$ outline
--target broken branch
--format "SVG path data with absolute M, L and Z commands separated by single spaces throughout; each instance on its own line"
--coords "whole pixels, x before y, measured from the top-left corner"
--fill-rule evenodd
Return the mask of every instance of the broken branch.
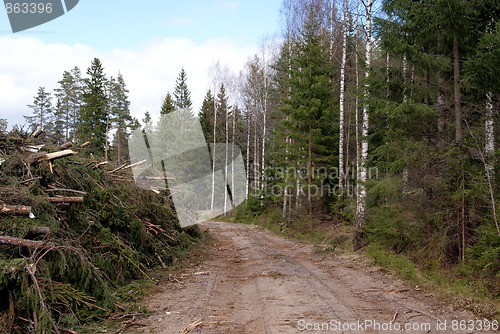
M 116 172 L 120 170 L 131 168 L 145 163 L 148 161 L 145 158 L 144 160 L 128 165 L 123 165 L 107 173 L 110 174 Z
M 52 248 L 56 245 L 43 241 L 36 241 L 32 240 L 24 239 L 8 236 L 0 236 L 0 244 L 15 246 L 18 246 L 30 248 L 36 248 L 47 249 Z

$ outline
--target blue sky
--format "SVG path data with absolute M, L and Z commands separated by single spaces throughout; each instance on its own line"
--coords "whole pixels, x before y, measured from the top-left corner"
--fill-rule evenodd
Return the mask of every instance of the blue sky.
M 23 32 L 12 34 L 5 10 L 0 10 L 0 84 L 0 117 L 9 119 L 10 123 L 21 123 L 21 114 L 30 114 L 25 104 L 30 104 L 39 86 L 44 86 L 49 90 L 55 89 L 63 71 L 78 65 L 84 73 L 94 56 L 102 59 L 107 75 L 115 75 L 120 71 L 129 87 L 133 113 L 138 117 L 146 110 L 155 113 L 167 91 L 172 90 L 175 78 L 181 67 L 186 69 L 195 107 L 199 105 L 206 89 L 210 86 L 208 75 L 209 67 L 217 61 L 235 73 L 243 68 L 245 61 L 256 53 L 265 37 L 271 38 L 279 35 L 280 26 L 279 17 L 280 0 L 242 0 L 128 1 L 81 0 L 75 8 L 57 19 Z
M 238 39 L 242 42 L 254 43 L 259 41 L 264 35 L 277 33 L 279 26 L 279 14 L 280 0 L 188 0 L 182 1 L 160 0 L 138 1 L 124 0 L 120 1 L 98 0 L 80 0 L 77 6 L 65 15 L 45 24 L 17 34 L 35 36 L 47 42 L 74 43 L 81 43 L 95 47 L 101 50 L 112 48 L 137 48 L 149 40 L 166 37 L 175 37 L 188 38 L 196 42 L 201 42 L 208 39 L 219 37 Z M 4 34 L 10 32 L 10 25 L 5 11 L 1 11 L 0 22 L 0 31 Z

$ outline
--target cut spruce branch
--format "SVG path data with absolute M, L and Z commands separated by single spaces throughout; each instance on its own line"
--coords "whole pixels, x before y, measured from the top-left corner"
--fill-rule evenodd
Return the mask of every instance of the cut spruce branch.
M 43 241 L 39 241 L 24 239 L 8 236 L 0 236 L 0 245 L 4 245 L 17 246 L 29 248 L 48 249 L 52 248 L 56 246 L 55 244 Z
M 84 199 L 83 197 L 47 197 L 46 200 L 51 203 L 83 203 Z
M 29 215 L 31 211 L 31 207 L 30 206 L 16 205 L 9 205 L 3 204 L 1 205 L 0 206 L 0 214 L 12 214 L 25 215 Z

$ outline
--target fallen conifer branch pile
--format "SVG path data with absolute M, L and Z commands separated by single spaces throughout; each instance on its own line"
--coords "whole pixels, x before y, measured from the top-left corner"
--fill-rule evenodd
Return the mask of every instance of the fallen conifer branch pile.
M 127 163 L 116 166 L 110 161 L 96 159 L 88 152 L 89 142 L 76 146 L 69 142 L 58 146 L 44 143 L 42 134 L 30 135 L 17 132 L 8 134 L 0 134 L 0 333 L 79 333 L 86 323 L 110 316 L 121 300 L 119 288 L 134 279 L 147 277 L 146 270 L 158 265 L 165 266 L 174 262 L 179 254 L 196 242 L 195 233 L 186 232 L 179 227 L 169 194 L 164 191 L 153 192 L 136 187 L 131 173 L 132 164 Z

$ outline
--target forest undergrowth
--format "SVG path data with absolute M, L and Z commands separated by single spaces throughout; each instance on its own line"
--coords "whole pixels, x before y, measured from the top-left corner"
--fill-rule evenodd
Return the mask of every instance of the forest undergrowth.
M 363 249 L 353 252 L 353 239 L 355 228 L 353 221 L 353 216 L 349 214 L 349 201 L 339 204 L 332 205 L 333 211 L 316 215 L 311 219 L 302 212 L 293 212 L 284 219 L 279 208 L 260 205 L 258 199 L 250 198 L 247 203 L 237 208 L 236 212 L 221 219 L 233 222 L 258 225 L 274 233 L 290 238 L 313 243 L 318 252 L 355 259 L 356 263 L 377 268 L 404 281 L 413 289 L 436 295 L 441 299 L 456 306 L 470 310 L 479 317 L 500 320 L 500 297 L 497 290 L 491 287 L 498 283 L 498 277 L 489 274 L 484 270 L 478 270 L 478 263 L 472 258 L 462 263 L 446 263 L 438 249 L 429 246 L 418 249 L 410 248 L 403 250 L 394 248 L 387 239 L 381 238 L 380 234 L 389 235 L 392 228 L 392 236 L 397 237 L 393 229 L 398 225 L 392 221 L 402 218 L 389 209 L 379 210 L 373 208 L 369 215 L 371 220 L 366 229 L 367 243 Z M 417 220 L 407 217 L 406 224 L 417 224 Z M 407 228 L 404 233 L 412 233 Z M 433 240 L 427 240 L 431 245 Z M 383 216 L 380 211 L 386 212 Z M 494 267 L 488 269 L 495 271 Z

